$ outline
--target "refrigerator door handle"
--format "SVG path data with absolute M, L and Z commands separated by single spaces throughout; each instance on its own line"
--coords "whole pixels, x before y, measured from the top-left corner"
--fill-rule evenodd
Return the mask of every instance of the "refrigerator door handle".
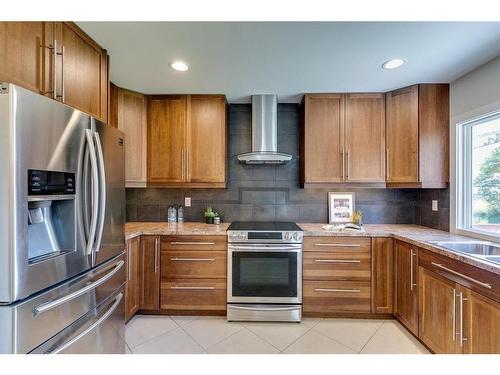
M 98 182 L 99 190 L 99 197 L 98 204 L 99 208 L 97 220 L 98 224 L 97 229 L 95 246 L 95 250 L 97 253 L 100 249 L 104 227 L 105 218 L 106 210 L 106 182 L 105 171 L 104 158 L 103 154 L 101 141 L 98 133 L 94 131 L 94 137 L 96 145 L 97 157 L 99 168 L 99 184 Z
M 90 160 L 89 149 L 87 146 L 85 149 L 84 155 L 82 179 L 83 179 L 82 188 L 82 203 L 81 208 L 82 218 L 85 240 L 88 240 L 90 231 L 90 224 L 89 205 L 90 199 L 88 187 L 89 187 L 89 166 Z
M 74 292 L 57 299 L 37 306 L 33 308 L 33 312 L 34 316 L 42 313 L 52 309 L 60 305 L 76 298 L 90 291 L 95 289 L 104 283 L 115 275 L 123 266 L 125 262 L 121 259 L 114 267 L 113 269 L 104 276 L 97 280 Z
M 89 149 L 90 158 L 92 175 L 92 197 L 93 195 L 92 204 L 92 213 L 89 234 L 87 241 L 87 254 L 89 255 L 93 253 L 93 247 L 95 240 L 97 226 L 98 214 L 99 204 L 98 206 L 99 198 L 99 184 L 96 152 L 95 149 L 92 132 L 89 128 L 85 130 L 87 142 L 87 146 Z M 88 205 L 88 202 L 85 203 Z
M 115 301 L 106 313 L 94 323 L 82 332 L 73 338 L 57 348 L 47 353 L 48 354 L 57 354 L 61 352 L 72 345 L 92 331 L 98 327 L 113 314 L 113 313 L 117 308 L 121 301 L 123 297 L 123 293 L 120 293 L 115 297 Z

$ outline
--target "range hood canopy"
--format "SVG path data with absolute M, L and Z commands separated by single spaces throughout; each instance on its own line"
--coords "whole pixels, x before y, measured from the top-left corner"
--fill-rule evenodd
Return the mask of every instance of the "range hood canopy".
M 292 155 L 277 152 L 277 95 L 268 94 L 266 95 L 252 95 L 252 152 L 241 154 L 237 156 L 238 160 L 242 163 L 251 164 L 283 164 L 292 159 Z

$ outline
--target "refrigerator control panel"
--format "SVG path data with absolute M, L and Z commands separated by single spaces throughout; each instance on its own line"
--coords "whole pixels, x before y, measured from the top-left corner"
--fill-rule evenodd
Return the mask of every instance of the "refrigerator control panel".
M 38 170 L 28 169 L 28 195 L 57 195 L 66 194 L 71 195 L 75 194 L 75 188 L 76 182 L 75 177 L 75 173 L 72 173 L 53 171 Z

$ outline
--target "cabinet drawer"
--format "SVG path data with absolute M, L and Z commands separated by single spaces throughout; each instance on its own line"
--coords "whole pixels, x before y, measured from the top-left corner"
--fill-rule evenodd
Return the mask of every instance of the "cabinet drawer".
M 222 279 L 226 278 L 227 256 L 227 251 L 161 251 L 161 275 L 162 279 L 169 278 L 209 278 Z
M 358 280 L 369 281 L 371 276 L 370 254 L 369 251 L 336 251 L 330 252 L 305 252 L 303 255 L 303 276 L 304 280 Z
M 500 283 L 498 275 L 489 272 L 453 259 L 432 252 L 424 249 L 419 249 L 419 255 L 418 264 L 448 279 L 456 282 L 475 291 L 500 302 Z
M 326 237 L 304 237 L 304 251 L 319 251 L 323 252 L 330 251 L 345 251 L 370 252 L 370 238 L 348 237 L 324 236 Z
M 168 310 L 204 310 L 221 311 L 226 310 L 226 280 L 201 280 L 187 280 L 167 281 L 161 283 L 161 295 L 160 297 L 161 309 Z
M 219 236 L 206 236 L 168 236 L 162 237 L 161 246 L 161 250 L 172 250 L 195 251 L 199 251 L 220 250 L 227 251 L 226 236 L 223 235 Z
M 303 286 L 303 308 L 304 312 L 325 313 L 331 312 L 338 313 L 344 312 L 361 313 L 370 313 L 370 282 L 340 281 L 304 281 Z

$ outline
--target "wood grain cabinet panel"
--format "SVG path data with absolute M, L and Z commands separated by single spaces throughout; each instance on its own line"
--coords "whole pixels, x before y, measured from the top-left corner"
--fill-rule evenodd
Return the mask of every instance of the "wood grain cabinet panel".
M 439 188 L 446 187 L 448 183 L 449 115 L 449 84 L 419 84 L 390 92 L 386 94 L 387 173 L 387 183 L 389 187 Z
M 394 314 L 413 334 L 418 335 L 418 249 L 405 242 L 400 241 L 396 241 L 395 249 L 394 272 L 394 289 L 395 298 L 394 303 Z
M 210 279 L 208 278 L 222 279 L 226 278 L 227 258 L 227 251 L 166 251 L 161 253 L 161 267 L 162 271 L 161 275 L 162 279 L 176 278 L 187 279 L 191 278 L 202 279 Z
M 351 237 L 323 236 L 318 237 L 304 237 L 304 251 L 318 251 L 322 252 L 329 251 L 335 252 L 336 251 L 370 252 L 371 243 L 370 238 Z
M 127 241 L 126 255 L 127 261 L 127 278 L 125 292 L 125 319 L 128 320 L 139 310 L 140 304 L 141 289 L 140 276 L 141 276 L 140 269 L 140 238 L 136 237 Z
M 161 309 L 174 312 L 179 311 L 226 311 L 226 280 L 194 280 L 188 279 L 186 280 L 176 280 L 162 281 L 161 286 Z
M 372 313 L 393 314 L 394 268 L 394 253 L 393 238 L 372 238 L 371 242 L 372 256 Z
M 369 281 L 371 276 L 371 260 L 369 251 L 360 251 L 353 250 L 349 251 L 312 252 L 304 252 L 303 257 L 303 280 L 362 280 Z
M 346 182 L 360 183 L 367 182 L 385 182 L 385 101 L 384 94 L 372 93 L 374 94 L 345 94 L 345 120 L 344 129 L 345 151 L 345 178 Z
M 147 178 L 147 108 L 146 97 L 142 94 L 119 88 L 117 89 L 117 125 L 119 129 L 125 133 L 125 183 L 126 187 L 142 187 L 146 186 Z
M 313 281 L 305 280 L 303 283 L 303 313 L 370 313 L 370 301 L 371 295 L 370 286 L 370 282 L 360 281 Z
M 189 131 L 189 144 L 187 150 L 188 175 L 187 180 L 194 183 L 220 183 L 224 184 L 226 180 L 226 173 L 227 111 L 227 106 L 225 97 L 220 95 L 191 95 L 188 127 Z
M 343 149 L 342 128 L 344 120 L 344 100 L 342 94 L 305 94 L 303 103 L 302 140 L 304 143 L 302 150 L 301 161 L 303 164 L 303 183 L 334 183 L 343 181 L 343 160 L 342 155 Z
M 160 236 L 141 236 L 141 260 L 140 264 L 141 272 L 141 287 L 140 310 L 158 310 L 160 305 L 159 299 L 160 299 Z
M 182 251 L 227 251 L 227 236 L 223 235 L 193 235 L 185 236 L 181 235 L 179 236 L 166 236 L 162 238 L 161 245 L 161 251 L 168 251 L 175 250 Z

